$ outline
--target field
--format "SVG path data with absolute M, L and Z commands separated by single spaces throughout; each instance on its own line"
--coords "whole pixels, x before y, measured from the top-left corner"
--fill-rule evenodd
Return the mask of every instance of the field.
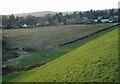
M 3 33 L 3 38 L 7 41 L 8 41 L 9 46 L 13 48 L 17 48 L 21 49 L 26 48 L 31 48 L 31 47 L 36 50 L 41 50 L 52 49 L 59 46 L 59 45 L 76 39 L 84 36 L 94 32 L 101 29 L 114 25 L 116 23 L 110 23 L 106 24 L 101 24 L 85 25 L 74 25 L 58 26 L 44 27 L 36 28 L 26 29 L 28 28 L 24 29 L 18 29 L 4 30 Z
M 79 46 L 76 44 L 78 48 L 75 49 L 66 53 L 58 58 L 57 58 L 38 68 L 33 69 L 28 71 L 17 72 L 7 75 L 3 77 L 3 81 L 16 82 L 104 82 L 117 82 L 118 72 L 118 29 L 116 29 L 108 32 L 108 31 L 102 35 L 101 35 L 96 38 L 92 38 L 92 40 L 91 41 L 87 41 L 84 45 Z
M 10 47 L 15 48 L 19 48 L 19 53 L 22 55 L 19 58 L 10 60 L 4 63 L 4 66 L 9 65 L 16 67 L 21 67 L 36 64 L 40 64 L 45 63 L 54 59 L 64 54 L 69 52 L 74 49 L 83 44 L 86 43 L 92 39 L 86 39 L 76 43 L 62 47 L 59 47 L 59 45 L 73 40 L 77 39 L 86 35 L 88 35 L 94 32 L 107 27 L 114 25 L 114 24 L 109 23 L 111 24 L 106 24 L 82 25 L 72 25 L 60 26 L 46 27 L 26 29 L 22 29 L 4 30 L 3 33 L 4 39 L 7 40 L 9 48 Z M 36 50 L 36 52 L 26 52 L 22 50 L 24 48 L 32 48 Z

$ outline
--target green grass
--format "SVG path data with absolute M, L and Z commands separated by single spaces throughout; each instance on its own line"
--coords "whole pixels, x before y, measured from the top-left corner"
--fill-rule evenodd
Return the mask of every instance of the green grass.
M 57 48 L 50 50 L 39 52 L 37 52 L 29 54 L 29 56 L 24 56 L 24 57 L 19 59 L 18 57 L 18 59 L 14 59 L 6 63 L 4 63 L 4 67 L 5 65 L 9 65 L 15 67 L 21 67 L 30 65 L 39 64 L 46 63 L 56 58 L 61 56 L 62 55 L 71 51 L 77 48 L 78 47 L 79 47 L 88 42 L 91 41 L 99 36 L 100 36 L 112 30 L 110 28 L 109 30 L 102 32 L 93 36 L 90 36 L 90 37 L 77 42 L 71 44 L 63 47 Z
M 106 34 L 95 39 L 92 40 L 94 41 L 89 42 L 82 46 L 75 49 L 70 52 L 65 54 L 58 58 L 52 61 L 51 61 L 44 65 L 38 68 L 28 71 L 24 71 L 16 73 L 13 73 L 3 77 L 3 81 L 16 82 L 104 82 L 115 82 L 119 80 L 117 80 L 118 68 L 118 29 L 116 29 Z

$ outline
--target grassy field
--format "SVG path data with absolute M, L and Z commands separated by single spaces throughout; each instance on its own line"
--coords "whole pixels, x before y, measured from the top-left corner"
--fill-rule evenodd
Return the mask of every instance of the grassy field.
M 60 48 L 57 46 L 59 45 L 73 40 L 84 36 L 94 32 L 101 29 L 114 25 L 115 24 L 98 24 L 94 25 L 71 25 L 63 26 L 45 27 L 38 28 L 32 29 L 34 28 L 28 29 L 19 29 L 5 30 L 3 31 L 3 35 L 7 41 L 10 46 L 14 48 L 16 47 L 21 48 L 25 47 L 38 49 L 40 51 L 36 52 L 28 53 L 27 55 L 22 54 L 21 58 L 13 59 L 4 63 L 4 66 L 9 65 L 16 67 L 20 67 L 35 64 L 40 64 L 45 63 L 54 59 L 68 52 L 69 52 L 74 49 L 86 42 L 90 41 L 92 39 L 86 39 L 76 43 Z M 38 47 L 35 47 L 36 46 Z
M 93 40 L 78 48 L 71 51 L 52 61 L 51 61 L 44 65 L 38 68 L 32 70 L 19 72 L 13 73 L 3 77 L 3 81 L 16 82 L 115 82 L 119 80 L 117 80 L 118 74 L 118 29 L 115 29 Z
M 43 27 L 38 28 L 34 28 L 28 29 L 29 28 L 23 29 L 15 29 L 7 30 L 3 30 L 3 38 L 7 41 L 9 46 L 15 48 L 20 48 L 18 49 L 27 48 L 32 48 L 37 50 L 41 50 L 52 49 L 56 47 L 58 47 L 58 45 L 71 41 L 84 36 L 94 32 L 101 29 L 114 25 L 116 23 L 109 23 L 105 24 L 101 24 L 85 25 L 73 25 L 59 26 Z

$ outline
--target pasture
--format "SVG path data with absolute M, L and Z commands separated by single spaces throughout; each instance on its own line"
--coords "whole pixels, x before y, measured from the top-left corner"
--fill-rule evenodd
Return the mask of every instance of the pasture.
M 38 68 L 36 68 L 32 70 L 19 72 L 13 73 L 3 77 L 3 81 L 16 82 L 116 82 L 118 81 L 117 76 L 118 78 L 118 29 L 114 29 L 116 30 L 112 30 L 109 32 L 96 38 L 82 46 L 75 49 L 63 55 L 56 59 L 51 61 L 44 65 Z
M 37 28 L 25 29 L 17 29 L 5 30 L 3 31 L 3 35 L 8 43 L 9 45 L 9 47 L 16 48 L 16 47 L 20 49 L 25 48 L 32 48 L 36 50 L 36 52 L 27 52 L 23 50 L 19 50 L 19 52 L 21 55 L 19 58 L 13 59 L 6 62 L 4 62 L 3 67 L 7 65 L 9 65 L 15 67 L 20 67 L 37 64 L 40 64 L 48 62 L 58 57 L 59 57 L 64 54 L 67 53 L 81 45 L 91 40 L 90 38 L 88 39 L 86 39 L 76 43 L 62 47 L 59 47 L 59 45 L 64 43 L 67 42 L 77 39 L 86 35 L 88 35 L 94 32 L 107 27 L 114 25 L 113 23 L 111 24 L 105 24 L 87 25 L 70 25 L 62 26 L 44 27 Z
M 21 49 L 25 48 L 25 49 L 29 48 L 38 51 L 36 50 L 41 51 L 51 49 L 58 47 L 59 47 L 59 45 L 63 44 L 70 41 L 77 39 L 86 35 L 90 35 L 89 34 L 101 29 L 114 25 L 116 23 L 107 23 L 105 24 L 101 24 L 85 25 L 73 25 L 59 26 L 43 27 L 35 28 L 13 29 L 3 30 L 3 39 L 4 39 L 8 42 L 8 46 L 12 48 L 17 48 Z

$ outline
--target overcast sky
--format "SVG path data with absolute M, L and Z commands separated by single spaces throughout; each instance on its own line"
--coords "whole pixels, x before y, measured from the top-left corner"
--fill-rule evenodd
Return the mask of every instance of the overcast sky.
M 0 14 L 9 14 L 24 13 L 31 12 L 46 11 L 54 11 L 58 12 L 69 11 L 84 11 L 92 9 L 95 10 L 102 9 L 117 8 L 118 8 L 118 4 L 119 0 L 0 0 Z

